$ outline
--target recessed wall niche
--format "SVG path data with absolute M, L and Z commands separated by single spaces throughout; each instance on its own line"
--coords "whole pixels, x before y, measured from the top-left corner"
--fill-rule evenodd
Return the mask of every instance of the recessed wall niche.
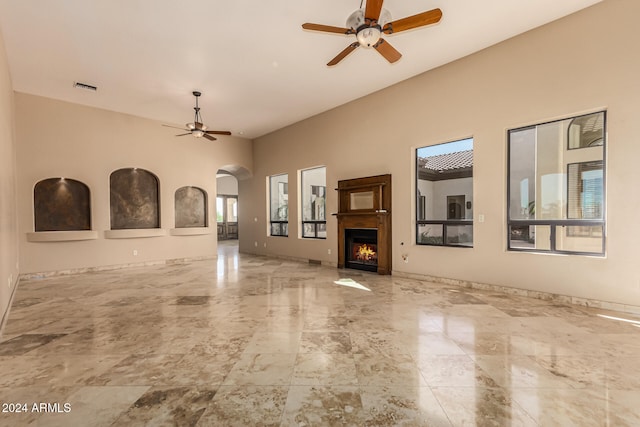
M 189 186 L 178 188 L 175 193 L 175 228 L 207 227 L 207 193 L 201 188 Z
M 53 231 L 68 231 L 91 230 L 90 198 L 90 191 L 87 185 L 77 180 L 66 178 L 49 178 L 38 182 L 34 188 L 34 216 L 36 232 Z
M 132 229 L 139 229 L 160 228 L 159 201 L 159 180 L 154 174 L 146 170 L 138 168 L 125 168 L 114 171 L 110 176 L 110 202 L 111 230 Z

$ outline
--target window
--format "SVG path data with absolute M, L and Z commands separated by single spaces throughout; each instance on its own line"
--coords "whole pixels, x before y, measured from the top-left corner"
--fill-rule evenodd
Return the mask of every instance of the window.
M 272 236 L 288 236 L 288 197 L 289 193 L 288 188 L 288 174 L 282 174 L 269 177 L 269 204 L 270 230 L 269 234 Z
M 300 174 L 301 180 L 302 228 L 302 237 L 307 238 L 326 238 L 326 213 L 325 209 L 326 191 L 326 167 L 318 167 L 316 168 L 302 170 Z
M 216 198 L 216 216 L 218 240 L 237 239 L 238 237 L 238 195 L 223 195 L 219 194 Z
M 508 134 L 509 163 L 508 176 L 508 249 L 513 250 L 580 254 L 603 255 L 605 251 L 605 156 L 606 116 L 605 111 L 512 130 Z
M 227 203 L 226 220 L 227 222 L 236 223 L 238 222 L 238 198 L 229 196 L 226 198 Z
M 216 198 L 216 219 L 217 223 L 223 223 L 224 221 L 224 205 L 225 201 L 224 197 L 218 196 Z
M 416 190 L 416 243 L 423 245 L 473 247 L 473 140 L 472 138 L 416 149 L 416 177 L 417 181 Z

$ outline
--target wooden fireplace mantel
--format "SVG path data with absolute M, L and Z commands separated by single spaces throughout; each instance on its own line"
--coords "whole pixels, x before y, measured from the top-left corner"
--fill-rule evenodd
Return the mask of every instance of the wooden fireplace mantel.
M 377 229 L 378 264 L 377 269 L 378 274 L 391 274 L 391 174 L 375 176 L 339 181 L 336 189 L 339 193 L 338 203 L 339 211 L 333 215 L 337 216 L 338 226 L 338 268 L 345 268 L 345 229 Z M 372 202 L 365 206 L 352 206 L 352 201 L 363 194 L 368 202 L 369 197 Z

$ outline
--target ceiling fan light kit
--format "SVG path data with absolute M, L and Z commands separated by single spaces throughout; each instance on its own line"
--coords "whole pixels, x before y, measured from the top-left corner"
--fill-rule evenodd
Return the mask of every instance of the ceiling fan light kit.
M 200 112 L 200 108 L 198 102 L 199 97 L 202 95 L 200 91 L 193 91 L 192 94 L 196 99 L 194 121 L 185 125 L 186 129 L 178 128 L 187 132 L 187 133 L 176 135 L 179 136 L 191 135 L 197 138 L 203 137 L 211 141 L 215 141 L 217 139 L 211 135 L 213 134 L 222 135 L 231 135 L 231 132 L 227 131 L 218 131 L 208 130 L 208 128 L 203 122 Z M 162 126 L 175 128 L 177 127 L 166 125 Z
M 355 34 L 357 42 L 350 44 L 326 65 L 332 66 L 338 63 L 359 46 L 376 49 L 390 64 L 396 62 L 402 56 L 392 45 L 382 38 L 383 33 L 388 35 L 440 22 L 442 15 L 441 9 L 434 9 L 394 21 L 392 21 L 391 15 L 387 10 L 382 8 L 383 0 L 368 0 L 365 8 L 356 10 L 347 19 L 345 28 L 329 26 L 320 24 L 306 23 L 302 25 L 303 29 L 349 35 Z
M 380 16 L 374 25 L 367 23 L 367 19 L 365 17 L 365 8 L 354 11 L 349 17 L 346 22 L 346 28 L 355 29 L 356 37 L 361 47 L 372 48 L 379 40 L 382 34 L 382 29 L 385 24 L 391 21 L 391 14 L 385 9 L 381 10 Z

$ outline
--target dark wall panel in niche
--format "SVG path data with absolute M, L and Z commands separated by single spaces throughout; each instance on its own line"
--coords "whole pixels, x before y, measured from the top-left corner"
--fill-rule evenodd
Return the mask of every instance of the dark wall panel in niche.
M 175 191 L 175 228 L 203 227 L 207 227 L 207 197 L 205 191 L 197 187 L 182 187 Z
M 35 231 L 64 231 L 91 230 L 90 197 L 89 188 L 83 183 L 74 179 L 62 178 L 50 178 L 38 182 L 34 189 L 34 203 Z
M 110 176 L 110 202 L 111 230 L 126 229 L 144 229 L 160 227 L 159 205 L 159 185 L 157 177 L 148 171 L 137 168 L 127 168 L 114 171 Z

